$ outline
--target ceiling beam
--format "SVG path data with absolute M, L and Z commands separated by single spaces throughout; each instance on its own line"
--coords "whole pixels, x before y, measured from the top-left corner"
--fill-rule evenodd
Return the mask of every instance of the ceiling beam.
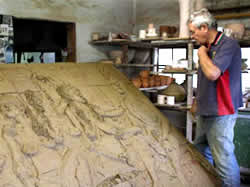
M 215 17 L 217 19 L 235 19 L 246 18 L 250 17 L 250 5 L 246 5 L 248 6 L 241 6 L 228 8 L 224 8 L 210 9 L 209 10 Z
M 250 11 L 250 5 L 246 5 L 248 6 L 237 6 L 225 8 L 208 8 L 208 10 L 212 13 L 216 15 L 219 14 L 231 13 L 235 13 Z
M 219 15 L 217 15 L 213 16 L 218 20 L 227 19 L 235 19 L 246 18 L 250 17 L 250 12 L 245 12 L 247 13 L 231 13 Z

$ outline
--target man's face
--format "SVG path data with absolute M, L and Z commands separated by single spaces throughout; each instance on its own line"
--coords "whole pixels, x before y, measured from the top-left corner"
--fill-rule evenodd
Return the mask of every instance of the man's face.
M 189 23 L 188 26 L 191 34 L 191 38 L 197 41 L 198 44 L 205 45 L 208 43 L 208 30 L 206 26 L 201 26 L 201 28 L 198 28 L 191 23 Z

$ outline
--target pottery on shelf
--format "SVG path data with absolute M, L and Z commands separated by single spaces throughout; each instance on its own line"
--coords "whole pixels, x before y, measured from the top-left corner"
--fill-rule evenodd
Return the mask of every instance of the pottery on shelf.
M 182 86 L 178 84 L 174 81 L 168 86 L 168 87 L 161 92 L 161 94 L 169 96 L 173 96 L 175 97 L 175 101 L 178 102 L 184 101 L 186 97 L 186 92 L 184 88 Z
M 236 39 L 242 39 L 245 31 L 245 27 L 244 24 L 240 23 L 230 23 L 232 24 L 227 24 L 225 27 L 225 29 L 231 29 L 232 33 L 231 32 L 231 37 L 235 38 Z

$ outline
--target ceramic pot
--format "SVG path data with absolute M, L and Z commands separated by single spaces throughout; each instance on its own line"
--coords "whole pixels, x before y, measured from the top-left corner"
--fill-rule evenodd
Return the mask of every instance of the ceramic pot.
M 149 87 L 154 87 L 155 85 L 155 80 L 154 76 L 151 76 L 149 79 Z
M 142 78 L 140 79 L 149 78 L 150 71 L 148 70 L 144 70 L 140 72 L 140 76 Z
M 149 79 L 147 78 L 143 78 L 142 81 L 142 87 L 144 88 L 148 88 L 149 86 Z
M 167 77 L 165 76 L 160 76 L 161 86 L 167 85 Z
M 157 86 L 161 86 L 161 82 L 156 80 L 155 83 L 156 88 Z
M 175 96 L 175 101 L 178 102 L 184 101 L 186 97 L 186 92 L 184 88 L 180 85 L 179 86 L 176 82 L 172 82 L 166 89 L 161 92 L 161 94 L 163 94 L 169 96 Z
M 161 79 L 159 75 L 155 75 L 155 81 L 159 82 L 157 81 L 159 81 L 160 83 Z
M 133 85 L 137 88 L 140 88 L 142 84 L 141 80 L 138 78 L 134 78 L 136 79 L 132 79 L 132 81 Z
M 170 85 L 172 82 L 172 78 L 168 76 L 167 75 L 167 79 L 166 77 L 167 81 L 166 85 Z

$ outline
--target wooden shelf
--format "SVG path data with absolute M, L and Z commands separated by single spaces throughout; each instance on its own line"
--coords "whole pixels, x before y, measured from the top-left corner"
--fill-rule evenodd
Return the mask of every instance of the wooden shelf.
M 183 111 L 187 111 L 191 109 L 191 106 L 186 106 L 185 103 L 182 103 L 178 104 L 178 103 L 174 105 L 161 104 L 155 103 L 153 104 L 157 107 L 159 107 L 171 110 Z
M 174 47 L 185 46 L 188 44 L 186 43 L 192 42 L 194 43 L 196 41 L 189 39 L 191 38 L 165 38 L 167 39 L 163 39 L 147 40 L 148 39 L 135 41 L 127 40 L 118 40 L 120 39 L 110 41 L 106 40 L 98 41 L 90 41 L 89 44 L 94 45 L 108 45 L 112 46 L 116 45 L 119 46 L 124 45 L 128 45 L 129 47 L 140 48 L 148 48 L 167 47 Z M 250 46 L 250 39 L 246 39 L 248 40 L 239 40 L 239 43 L 241 47 L 247 46 L 246 47 Z
M 102 40 L 100 41 L 90 41 L 89 44 L 94 45 L 124 45 L 130 43 L 130 41 L 129 40 L 115 41 Z
M 242 73 L 248 73 L 248 70 L 244 70 L 242 71 L 240 72 Z
M 250 112 L 250 108 L 242 108 L 244 107 L 240 108 L 237 110 L 240 112 Z
M 197 70 L 185 71 L 173 71 L 169 70 L 171 71 L 157 72 L 154 73 L 157 74 L 155 73 L 159 74 L 183 74 L 192 75 L 197 74 Z M 245 71 L 241 71 L 241 73 L 248 73 L 248 70 L 243 70 Z
M 6 37 L 12 37 L 12 35 L 6 35 L 0 34 L 0 36 L 1 38 Z
M 239 43 L 241 47 L 249 47 L 250 45 L 250 39 L 246 39 L 248 40 L 239 40 Z
M 168 86 L 166 85 L 162 86 L 155 87 L 145 88 L 139 88 L 139 90 L 144 91 L 148 91 L 153 92 L 166 89 Z
M 190 42 L 194 42 L 194 41 L 188 38 L 166 38 L 168 39 L 152 40 L 146 40 L 148 39 L 135 41 L 125 40 L 117 40 L 109 41 L 105 40 L 101 41 L 90 41 L 89 44 L 94 45 L 108 45 L 112 46 L 117 45 L 117 46 L 128 45 L 128 47 L 133 48 L 156 48 L 163 47 L 161 48 L 168 47 L 178 47 L 185 46 Z
M 187 71 L 189 70 L 185 71 L 180 71 L 168 70 L 170 71 L 158 72 L 151 72 L 154 74 L 183 74 L 192 75 L 197 73 L 197 70 L 195 70 Z
M 121 67 L 154 67 L 158 65 L 148 64 L 113 64 L 114 66 Z
M 159 40 L 151 41 L 152 44 L 169 44 L 176 43 L 174 44 L 181 43 L 186 43 L 186 44 L 190 42 L 195 42 L 195 40 L 193 40 L 190 38 L 167 38 Z

